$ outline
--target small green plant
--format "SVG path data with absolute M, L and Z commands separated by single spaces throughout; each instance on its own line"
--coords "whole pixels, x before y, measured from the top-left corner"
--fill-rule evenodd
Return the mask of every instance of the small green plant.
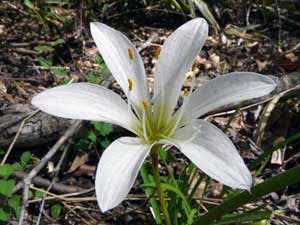
M 25 170 L 31 166 L 30 163 L 31 157 L 32 159 L 32 154 L 29 152 L 23 152 L 21 156 L 20 157 L 20 161 L 12 164 L 8 164 L 8 163 L 1 166 L 0 167 L 0 198 L 1 198 L 5 199 L 4 204 L 0 204 L 0 224 L 2 220 L 2 222 L 6 222 L 11 216 L 15 216 L 17 218 L 19 217 L 21 202 L 21 195 L 17 194 L 12 194 L 13 190 L 15 186 L 15 182 L 12 176 L 15 171 L 24 170 Z
M 46 58 L 41 56 L 37 56 L 39 57 L 35 58 L 35 60 L 39 65 L 44 67 L 47 68 L 51 67 L 53 64 L 52 60 Z
M 71 21 L 75 18 L 75 14 L 69 9 L 63 6 L 73 5 L 71 4 L 74 4 L 68 1 L 49 1 L 43 0 L 39 1 L 25 0 L 21 2 L 24 4 L 25 8 L 29 15 L 30 16 L 38 21 L 42 24 L 45 29 L 49 29 L 49 25 L 52 25 L 61 28 L 71 23 Z
M 75 148 L 80 151 L 87 152 L 88 152 L 94 147 L 92 146 L 97 146 L 98 148 L 103 149 L 107 147 L 113 140 L 114 138 L 109 136 L 113 133 L 113 129 L 112 125 L 102 122 L 97 122 L 93 121 L 95 122 L 90 122 L 90 123 L 86 131 L 80 138 L 74 141 Z
M 54 218 L 58 218 L 61 214 L 62 208 L 61 204 L 56 203 L 52 205 L 50 209 L 51 216 Z

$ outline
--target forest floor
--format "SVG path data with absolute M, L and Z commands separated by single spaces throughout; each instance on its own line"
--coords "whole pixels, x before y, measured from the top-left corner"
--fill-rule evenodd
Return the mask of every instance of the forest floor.
M 85 17 L 81 7 L 65 8 L 58 13 L 69 18 L 73 23 L 67 26 L 51 17 L 41 21 L 22 5 L 3 1 L 0 5 L 0 119 L 3 114 L 1 110 L 8 106 L 19 104 L 29 104 L 32 97 L 43 90 L 69 82 L 87 81 L 100 84 L 104 81 L 111 79 L 109 72 L 101 60 L 89 30 L 89 20 L 99 20 L 125 33 L 137 47 L 144 61 L 148 76 L 149 86 L 153 88 L 155 61 L 155 53 L 172 31 L 190 18 L 168 10 L 133 10 L 119 11 L 118 5 L 108 9 L 104 17 L 99 10 L 92 11 Z M 293 74 L 300 75 L 300 23 L 288 16 L 283 9 L 281 16 L 274 12 L 264 16 L 260 9 L 252 6 L 250 20 L 247 11 L 240 8 L 222 9 L 217 19 L 221 27 L 220 32 L 210 27 L 209 37 L 198 58 L 197 85 L 223 74 L 234 71 L 251 71 L 273 76 L 282 79 Z M 115 209 L 105 214 L 101 213 L 95 200 L 93 186 L 97 162 L 105 146 L 126 131 L 115 127 L 116 131 L 99 135 L 102 143 L 94 143 L 92 139 L 76 135 L 68 145 L 68 155 L 59 171 L 56 182 L 68 189 L 65 193 L 70 193 L 75 187 L 83 193 L 71 197 L 49 198 L 64 193 L 58 191 L 49 191 L 42 215 L 42 224 L 154 224 L 142 190 L 137 187 L 142 181 L 138 179 L 127 200 Z M 296 94 L 285 97 L 277 103 L 268 119 L 268 124 L 262 131 L 258 131 L 259 121 L 264 115 L 264 109 L 268 103 L 258 103 L 253 107 L 238 111 L 233 119 L 230 114 L 222 113 L 210 117 L 209 120 L 224 130 L 228 121 L 232 119 L 227 132 L 247 164 L 259 156 L 262 150 L 273 146 L 299 132 L 300 127 L 299 98 Z M 299 223 L 300 203 L 300 187 L 296 185 L 266 196 L 258 205 L 265 204 L 269 210 L 282 210 L 282 216 L 274 216 L 270 224 L 295 224 Z M 299 140 L 282 148 L 274 153 L 261 174 L 254 181 L 259 183 L 273 175 L 300 164 Z M 32 157 L 23 173 L 28 173 L 43 157 L 55 142 L 51 141 L 42 145 L 20 146 L 13 148 L 6 162 L 15 163 L 23 152 L 29 151 Z M 33 194 L 47 189 L 53 175 L 53 168 L 60 159 L 59 155 L 52 158 L 44 169 L 39 172 L 38 177 L 44 179 L 42 183 L 37 182 L 31 190 Z M 40 211 L 41 198 L 32 197 L 25 218 L 27 224 L 34 224 Z M 222 188 L 221 184 L 211 181 L 206 198 L 217 200 Z M 63 205 L 62 212 L 56 218 L 51 211 L 56 204 Z M 117 92 L 122 93 L 116 82 L 112 81 L 109 87 Z M 171 150 L 179 160 L 187 160 L 174 149 Z M 188 73 L 184 87 L 190 87 L 191 78 Z M 0 146 L 2 157 L 6 152 L 9 146 Z M 17 219 L 12 215 L 9 224 L 17 224 Z M 84 131 L 91 126 L 84 124 Z M 16 183 L 21 178 L 15 175 Z M 257 136 L 264 136 L 260 141 Z M 88 144 L 88 148 L 82 146 Z

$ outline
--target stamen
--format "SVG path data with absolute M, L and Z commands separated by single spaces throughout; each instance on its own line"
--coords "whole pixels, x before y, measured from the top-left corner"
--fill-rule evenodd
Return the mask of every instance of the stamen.
M 133 83 L 134 82 L 130 79 L 128 79 L 128 87 L 129 91 L 132 91 Z
M 186 88 L 183 89 L 183 94 L 184 96 L 188 96 L 189 94 L 189 90 Z
M 148 108 L 149 104 L 146 100 L 142 100 L 144 101 L 142 102 L 145 110 Z
M 148 134 L 147 134 L 146 119 L 146 112 L 147 111 L 143 110 L 142 120 L 143 124 L 143 134 L 146 141 L 149 142 Z
M 197 68 L 198 62 L 195 60 L 192 66 L 192 72 L 195 72 L 196 68 Z
M 161 49 L 159 46 L 158 48 L 156 48 L 154 57 L 157 59 L 159 59 L 160 55 Z
M 128 48 L 128 54 L 130 59 L 133 60 L 134 58 L 134 54 L 132 49 L 130 48 Z
M 171 131 L 169 135 L 170 136 L 172 136 L 175 131 L 176 131 L 179 126 L 183 116 L 186 109 L 186 107 L 188 103 L 191 96 L 192 90 L 194 89 L 195 83 L 195 75 L 194 77 L 193 75 L 192 80 L 190 91 L 187 90 L 187 88 L 184 88 L 184 96 L 183 103 L 179 110 L 178 114 L 174 115 L 176 120 L 176 122 Z

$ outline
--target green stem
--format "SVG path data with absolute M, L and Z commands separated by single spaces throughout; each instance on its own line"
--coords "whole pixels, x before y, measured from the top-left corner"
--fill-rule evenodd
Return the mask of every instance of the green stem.
M 160 179 L 158 164 L 159 163 L 158 158 L 158 156 L 159 146 L 154 146 L 151 153 L 152 165 L 154 180 L 156 184 L 157 191 L 161 207 L 162 213 L 164 214 L 165 222 L 166 225 L 171 225 L 170 217 L 168 212 L 167 205 L 165 200 L 163 191 L 161 186 Z
M 227 214 L 248 203 L 250 203 L 272 192 L 275 192 L 290 185 L 295 184 L 300 181 L 300 167 L 297 166 L 273 177 L 269 179 L 262 183 L 258 184 L 251 189 L 251 192 L 243 191 L 233 197 L 229 199 L 224 201 L 221 205 L 217 206 L 214 208 L 210 209 L 208 213 L 202 216 L 198 217 L 194 219 L 193 225 L 198 225 L 203 224 L 207 225 L 215 222 L 223 216 Z

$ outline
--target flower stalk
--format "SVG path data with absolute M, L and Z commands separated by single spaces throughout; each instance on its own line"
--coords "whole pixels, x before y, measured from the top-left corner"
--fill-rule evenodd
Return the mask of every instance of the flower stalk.
M 153 175 L 157 190 L 157 192 L 159 199 L 161 207 L 161 210 L 164 216 L 165 222 L 166 225 L 171 225 L 170 217 L 168 211 L 166 202 L 163 191 L 161 186 L 160 179 L 158 164 L 159 164 L 158 158 L 159 148 L 161 146 L 157 145 L 154 145 L 152 149 L 151 154 L 152 163 Z

